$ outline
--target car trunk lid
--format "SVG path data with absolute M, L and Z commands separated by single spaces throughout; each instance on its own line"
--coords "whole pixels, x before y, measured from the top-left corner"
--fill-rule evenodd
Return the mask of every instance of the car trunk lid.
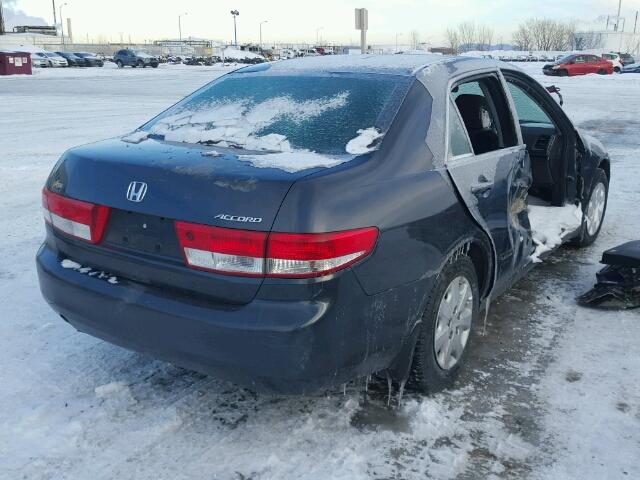
M 246 303 L 254 297 L 261 283 L 260 279 L 241 279 L 225 275 L 194 271 L 185 266 L 183 254 L 176 235 L 175 220 L 216 226 L 269 232 L 282 202 L 293 182 L 317 169 L 289 172 L 274 168 L 259 168 L 238 158 L 238 152 L 231 149 L 217 149 L 184 144 L 175 144 L 149 139 L 137 144 L 126 143 L 118 138 L 69 150 L 54 169 L 47 183 L 48 189 L 63 196 L 110 207 L 111 211 L 102 242 L 98 245 L 82 245 L 82 261 L 132 280 L 201 294 L 232 303 Z M 61 240 L 59 246 L 63 251 L 69 243 Z

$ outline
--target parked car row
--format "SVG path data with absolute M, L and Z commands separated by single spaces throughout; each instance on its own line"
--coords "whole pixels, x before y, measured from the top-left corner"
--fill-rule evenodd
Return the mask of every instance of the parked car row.
M 86 52 L 77 52 L 75 53 L 59 51 L 55 52 L 46 52 L 35 52 L 31 54 L 32 65 L 36 67 L 102 67 L 104 63 L 103 59 L 92 53 Z

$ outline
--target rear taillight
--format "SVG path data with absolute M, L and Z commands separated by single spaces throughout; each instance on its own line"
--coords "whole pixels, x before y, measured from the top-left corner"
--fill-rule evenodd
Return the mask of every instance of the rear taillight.
M 319 277 L 338 271 L 362 259 L 372 252 L 378 236 L 378 229 L 373 227 L 339 232 L 313 234 L 281 233 L 277 232 L 269 233 L 208 226 L 177 221 L 176 226 L 177 235 L 187 263 L 190 267 L 226 274 L 261 277 L 298 278 Z
M 264 257 L 267 233 L 214 227 L 184 222 L 176 221 L 176 229 L 178 238 L 188 265 L 192 267 L 222 273 L 249 276 L 262 276 L 264 271 Z
M 45 221 L 49 223 L 56 229 L 71 236 L 96 244 L 100 242 L 105 230 L 109 214 L 109 207 L 94 204 L 65 197 L 54 193 L 45 188 L 42 190 L 42 197 Z

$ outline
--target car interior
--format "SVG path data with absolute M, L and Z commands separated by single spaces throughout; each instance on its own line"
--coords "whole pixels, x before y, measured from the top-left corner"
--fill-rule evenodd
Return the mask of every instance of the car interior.
M 508 87 L 514 102 L 524 142 L 530 157 L 533 181 L 528 194 L 549 205 L 563 206 L 565 198 L 560 198 L 556 186 L 561 182 L 564 145 L 562 133 L 538 101 L 522 86 L 514 82 L 507 80 Z M 452 98 L 461 118 L 474 154 L 479 155 L 511 146 L 516 145 L 515 132 L 511 133 L 508 127 L 512 122 L 499 81 L 490 76 L 456 85 L 452 91 Z M 454 156 L 465 153 L 459 146 L 455 151 L 453 137 L 451 143 Z M 453 135 L 456 126 L 450 129 Z

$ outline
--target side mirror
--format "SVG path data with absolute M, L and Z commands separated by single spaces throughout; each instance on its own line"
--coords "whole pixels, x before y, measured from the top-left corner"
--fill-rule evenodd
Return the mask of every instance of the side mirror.
M 555 86 L 556 85 L 554 85 L 546 87 L 546 90 L 550 93 L 555 93 L 559 98 L 559 102 L 560 106 L 563 106 L 563 98 L 561 94 L 560 93 L 560 88 Z

